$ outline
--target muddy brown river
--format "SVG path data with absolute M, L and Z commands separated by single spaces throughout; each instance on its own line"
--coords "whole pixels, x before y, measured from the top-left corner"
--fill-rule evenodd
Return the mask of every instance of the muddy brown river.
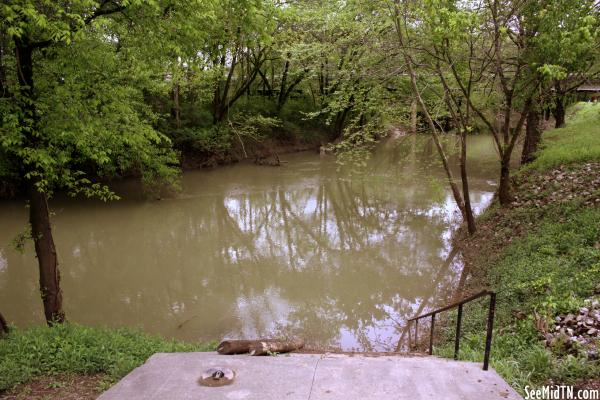
M 289 335 L 302 336 L 310 346 L 346 350 L 388 350 L 395 346 L 403 320 L 452 296 L 463 272 L 460 256 L 450 251 L 450 240 L 461 219 L 444 179 L 433 144 L 428 137 L 408 137 L 381 146 L 368 163 L 367 173 L 338 165 L 332 156 L 304 153 L 280 156 L 286 162 L 281 168 L 242 163 L 213 170 L 184 173 L 181 194 L 159 201 L 145 200 L 136 182 L 120 182 L 115 189 L 124 199 L 111 203 L 58 197 L 52 200 L 54 232 L 60 263 L 65 310 L 69 320 L 94 326 L 137 327 L 146 332 L 190 341 Z M 21 201 L 4 201 L 0 203 L 0 309 L 9 321 L 21 327 L 44 323 L 39 293 L 36 261 L 31 243 L 21 255 L 10 243 L 26 227 L 27 210 Z M 496 186 L 497 160 L 490 136 L 474 136 L 469 140 L 469 166 L 473 204 L 479 213 L 489 204 Z M 454 138 L 447 139 L 448 150 L 456 145 Z

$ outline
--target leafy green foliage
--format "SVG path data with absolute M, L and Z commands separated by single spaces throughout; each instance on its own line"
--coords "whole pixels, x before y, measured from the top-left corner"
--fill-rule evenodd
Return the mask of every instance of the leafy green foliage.
M 128 329 L 93 328 L 68 323 L 51 327 L 39 327 L 23 330 L 13 329 L 7 337 L 0 341 L 0 392 L 39 375 L 45 374 L 64 373 L 90 374 L 103 373 L 107 375 L 108 383 L 114 382 L 145 362 L 148 357 L 157 352 L 175 352 L 208 351 L 214 350 L 216 343 L 190 344 L 167 340 Z
M 536 49 L 535 53 L 530 54 L 532 67 L 542 74 L 544 78 L 560 80 L 567 78 L 569 74 L 581 73 L 587 70 L 590 64 L 596 62 L 598 57 L 596 49 L 599 32 L 599 22 L 594 14 L 595 3 L 590 0 L 551 0 L 542 4 L 530 3 L 525 7 L 527 18 L 528 28 L 539 31 L 531 40 Z
M 145 102 L 144 94 L 147 84 L 143 66 L 121 49 L 118 40 L 107 40 L 113 33 L 110 22 L 87 25 L 94 18 L 127 9 L 134 12 L 143 6 L 142 2 L 117 3 L 88 1 L 74 2 L 66 9 L 59 2 L 41 6 L 34 1 L 12 1 L 2 6 L 1 13 L 4 18 L 0 28 L 13 40 L 16 48 L 29 47 L 33 57 L 32 88 L 16 78 L 26 76 L 15 58 L 14 76 L 3 76 L 2 87 L 11 95 L 0 98 L 0 147 L 14 170 L 20 171 L 18 179 L 34 179 L 38 189 L 50 194 L 57 189 L 65 190 L 74 195 L 96 196 L 108 201 L 117 197 L 96 178 L 107 178 L 133 172 L 141 174 L 145 183 L 157 186 L 174 184 L 177 178 L 177 156 L 171 149 L 169 139 L 154 129 L 156 117 Z

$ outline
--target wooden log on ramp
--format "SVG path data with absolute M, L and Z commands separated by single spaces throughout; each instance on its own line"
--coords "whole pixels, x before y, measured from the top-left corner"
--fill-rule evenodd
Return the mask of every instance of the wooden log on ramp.
M 287 352 L 299 349 L 304 346 L 304 340 L 294 340 L 264 339 L 260 339 L 258 340 L 224 340 L 218 345 L 217 350 L 218 354 L 228 355 L 248 353 L 255 350 L 260 354 L 252 354 L 255 355 L 260 355 L 278 352 L 278 353 Z M 272 349 L 284 349 L 282 350 L 270 350 Z
M 294 339 L 287 341 L 259 341 L 255 343 L 250 346 L 250 355 L 255 356 L 268 355 L 276 353 L 285 353 L 296 350 L 301 349 L 304 345 L 304 341 L 301 339 Z
M 257 340 L 224 340 L 218 345 L 217 350 L 218 354 L 228 355 L 248 353 L 250 350 L 250 345 Z

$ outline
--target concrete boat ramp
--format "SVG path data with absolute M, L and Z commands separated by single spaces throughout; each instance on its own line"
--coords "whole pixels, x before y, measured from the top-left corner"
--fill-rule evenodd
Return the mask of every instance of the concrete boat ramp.
M 142 366 L 134 370 L 116 385 L 100 396 L 98 400 L 240 400 L 357 400 L 420 399 L 469 400 L 522 399 L 494 370 L 483 371 L 480 363 L 460 362 L 432 357 L 416 357 L 392 355 L 377 356 L 330 354 L 293 354 L 259 357 L 246 355 L 226 356 L 215 353 L 159 353 L 154 355 Z M 211 368 L 228 369 L 235 371 L 235 378 L 230 385 L 218 387 L 201 386 L 198 382 L 203 373 Z

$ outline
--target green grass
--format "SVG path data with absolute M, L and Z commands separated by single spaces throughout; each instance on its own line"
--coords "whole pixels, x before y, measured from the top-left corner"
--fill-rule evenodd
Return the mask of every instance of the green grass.
M 528 166 L 527 169 L 546 170 L 562 164 L 583 163 L 587 162 L 600 161 L 600 103 L 577 103 L 570 111 L 572 114 L 568 121 L 567 126 L 563 128 L 554 129 L 544 133 L 542 143 L 542 149 L 539 153 L 537 159 Z
M 536 229 L 524 238 L 515 242 L 505 249 L 500 261 L 490 269 L 488 274 L 492 289 L 498 293 L 495 336 L 493 342 L 491 364 L 515 389 L 521 390 L 527 385 L 539 385 L 550 379 L 558 382 L 571 383 L 578 380 L 600 375 L 600 363 L 588 361 L 584 355 L 568 355 L 558 349 L 547 349 L 541 340 L 541 336 L 535 327 L 535 315 L 543 317 L 550 322 L 556 315 L 576 311 L 593 292 L 595 287 L 600 283 L 600 250 L 594 246 L 600 237 L 600 209 L 585 209 L 570 212 L 565 218 L 560 206 L 553 210 Z M 460 357 L 464 360 L 483 361 L 487 302 L 466 307 Z M 448 328 L 443 331 L 442 345 L 435 351 L 440 356 L 453 357 L 453 325 L 455 314 L 449 314 Z M 517 319 L 515 315 L 521 315 L 523 319 Z
M 106 374 L 106 385 L 113 383 L 146 361 L 148 357 L 157 352 L 182 352 L 215 350 L 216 343 L 190 344 L 168 340 L 129 329 L 92 328 L 69 323 L 50 328 L 46 327 L 36 327 L 22 330 L 14 328 L 5 339 L 0 339 L 0 391 L 6 390 L 37 376 L 61 373 L 71 374 Z
M 538 327 L 552 329 L 555 316 L 577 311 L 588 297 L 600 298 L 594 293 L 600 282 L 600 207 L 587 205 L 574 193 L 574 198 L 564 202 L 543 202 L 542 206 L 530 205 L 504 209 L 494 205 L 477 220 L 481 227 L 484 223 L 493 235 L 473 239 L 480 245 L 487 243 L 486 251 L 478 252 L 473 266 L 483 272 L 484 280 L 498 294 L 491 364 L 514 388 L 522 393 L 525 386 L 538 386 L 552 381 L 570 385 L 579 380 L 600 376 L 600 362 L 587 359 L 584 351 L 568 353 L 564 348 L 547 348 Z M 544 134 L 542 148 L 535 163 L 521 170 L 521 177 L 528 179 L 535 176 L 544 179 L 544 172 L 560 165 L 571 165 L 576 169 L 577 165 L 600 160 L 600 105 L 580 103 L 573 108 L 566 128 L 552 130 Z M 460 360 L 483 361 L 487 304 L 486 300 L 465 306 Z M 454 349 L 454 327 L 456 312 L 448 314 L 440 334 L 439 346 L 435 350 L 437 355 L 452 358 Z M 525 199 L 530 195 L 531 185 L 516 188 L 520 198 Z M 584 176 L 581 185 L 585 189 L 585 180 L 591 176 Z M 550 193 L 535 196 L 542 199 Z

